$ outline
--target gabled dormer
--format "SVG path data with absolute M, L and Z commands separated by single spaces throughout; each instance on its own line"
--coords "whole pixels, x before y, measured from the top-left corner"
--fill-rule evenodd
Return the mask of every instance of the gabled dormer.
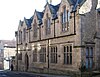
M 51 4 L 50 5 L 47 1 L 47 5 L 46 3 L 44 11 L 43 20 L 42 18 L 43 22 L 42 33 L 43 37 L 41 38 L 52 38 L 54 35 L 54 25 L 53 20 L 57 19 L 58 17 L 57 12 L 59 8 L 59 5 L 61 4 L 59 4 L 55 6 Z
M 18 30 L 22 30 L 21 29 L 23 25 L 23 21 L 19 20 L 21 21 L 19 21 Z
M 40 36 L 39 38 L 40 34 L 40 27 L 43 22 L 42 21 L 43 16 L 43 12 L 39 12 L 35 10 L 34 15 L 32 22 L 31 26 L 32 25 L 33 36 L 32 34 L 32 37 L 33 41 L 39 40 Z
M 60 28 L 60 32 L 58 33 L 63 33 L 67 32 L 68 33 L 70 29 L 70 24 L 71 10 L 72 10 L 71 7 L 70 3 L 66 0 L 62 0 L 61 3 L 61 4 L 58 11 L 58 15 Z
M 32 18 L 32 17 L 29 19 L 24 18 L 25 23 L 27 27 L 27 29 L 30 29 L 31 28 Z
M 18 29 L 18 35 L 17 40 L 18 38 L 18 44 L 22 44 L 22 31 L 23 21 L 20 20 L 19 22 Z

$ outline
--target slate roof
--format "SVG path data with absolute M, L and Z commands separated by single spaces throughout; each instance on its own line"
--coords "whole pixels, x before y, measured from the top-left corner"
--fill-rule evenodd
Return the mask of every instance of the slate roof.
M 20 20 L 19 23 L 22 27 L 23 25 L 23 21 Z
M 68 1 L 72 6 L 73 4 L 72 11 L 73 12 L 77 10 L 77 6 L 80 5 L 80 6 L 87 0 L 68 0 Z
M 42 20 L 44 13 L 42 12 L 36 11 L 37 17 L 39 21 L 39 25 L 43 24 L 42 23 Z
M 25 22 L 27 26 L 27 28 L 31 28 L 32 18 L 33 20 L 32 16 L 30 19 L 27 19 L 24 17 Z
M 49 4 L 50 10 L 52 14 L 52 19 L 56 19 L 58 16 L 57 17 L 57 12 L 61 3 L 59 4 L 54 6 L 54 5 Z
M 97 10 L 100 14 L 100 8 L 99 8 Z
M 57 13 L 60 5 L 62 3 L 55 5 L 49 4 L 47 1 L 47 5 L 46 3 L 45 8 L 48 4 L 52 15 L 52 19 L 57 19 L 58 17 Z M 73 12 L 77 10 L 77 6 L 80 5 L 80 6 L 87 0 L 66 0 L 73 6 L 71 12 Z M 44 14 L 44 12 L 40 12 L 36 11 L 37 16 L 39 21 L 39 25 L 43 24 L 42 23 L 42 19 Z M 31 24 L 33 19 L 33 16 L 29 19 L 24 18 L 25 22 L 27 26 L 27 28 L 31 28 Z M 21 27 L 23 25 L 23 21 L 20 21 Z M 98 9 L 99 10 L 100 12 L 100 9 Z

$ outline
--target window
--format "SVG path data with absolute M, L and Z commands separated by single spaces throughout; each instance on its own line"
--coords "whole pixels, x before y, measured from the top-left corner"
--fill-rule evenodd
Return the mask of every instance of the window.
M 87 70 L 89 67 L 91 69 L 93 66 L 93 47 L 87 47 L 86 50 L 86 66 Z
M 22 43 L 22 31 L 19 31 L 19 43 Z
M 50 55 L 51 59 L 51 63 L 57 63 L 57 47 L 51 47 L 51 57 Z
M 40 60 L 38 61 L 42 62 L 46 62 L 46 48 L 44 47 L 42 47 L 39 54 L 40 56 Z
M 51 32 L 50 26 L 51 28 L 50 16 L 49 18 L 47 13 L 47 19 L 45 20 L 46 30 L 46 35 L 50 34 Z
M 18 55 L 18 60 L 22 60 L 22 53 L 21 53 L 19 54 Z
M 37 25 L 36 20 L 34 20 L 33 31 L 33 36 L 36 37 L 37 37 Z
M 26 29 L 24 27 L 23 32 L 23 40 L 26 41 Z
M 37 62 L 37 49 L 34 49 L 33 54 L 33 62 Z
M 29 31 L 29 43 L 31 41 L 30 36 L 31 38 L 30 32 L 30 28 Z
M 69 23 L 70 17 L 70 13 L 67 9 L 66 11 L 66 7 L 64 7 L 63 12 L 61 15 L 61 21 L 62 27 L 62 31 L 66 31 L 69 30 Z
M 72 64 L 72 46 L 64 46 L 64 64 Z

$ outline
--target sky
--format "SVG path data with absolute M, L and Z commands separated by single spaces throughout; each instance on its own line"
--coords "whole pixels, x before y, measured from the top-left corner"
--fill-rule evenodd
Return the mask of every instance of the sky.
M 45 5 L 47 0 L 0 0 L 0 40 L 11 40 L 15 39 L 15 32 L 18 28 L 19 20 L 23 20 L 25 16 L 27 19 L 30 18 L 34 13 L 35 9 L 38 11 L 43 11 Z M 52 0 L 52 4 L 56 5 L 57 4 L 61 2 L 61 0 Z

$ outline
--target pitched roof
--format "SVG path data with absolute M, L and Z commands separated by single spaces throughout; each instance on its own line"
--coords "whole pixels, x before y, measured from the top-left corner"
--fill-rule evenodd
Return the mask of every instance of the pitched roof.
M 80 5 L 80 6 L 87 0 L 68 0 L 68 1 L 72 6 L 73 4 L 72 11 L 72 12 L 77 10 L 77 6 Z
M 24 17 L 25 22 L 27 26 L 27 28 L 31 28 L 32 18 L 32 17 L 29 19 L 27 19 Z
M 22 27 L 23 25 L 23 21 L 20 20 L 19 23 Z
M 44 13 L 42 12 L 36 11 L 37 17 L 39 21 L 39 24 L 42 24 L 42 20 Z
M 16 45 L 16 41 L 14 40 L 0 40 L 2 42 L 2 46 L 4 46 L 15 47 Z M 1 44 L 1 43 L 0 42 L 0 44 Z
M 100 14 L 100 8 L 99 8 L 97 10 Z
M 52 19 L 56 19 L 58 16 L 57 17 L 57 12 L 61 3 L 56 5 L 55 6 L 51 4 L 49 4 L 50 10 L 52 14 Z

